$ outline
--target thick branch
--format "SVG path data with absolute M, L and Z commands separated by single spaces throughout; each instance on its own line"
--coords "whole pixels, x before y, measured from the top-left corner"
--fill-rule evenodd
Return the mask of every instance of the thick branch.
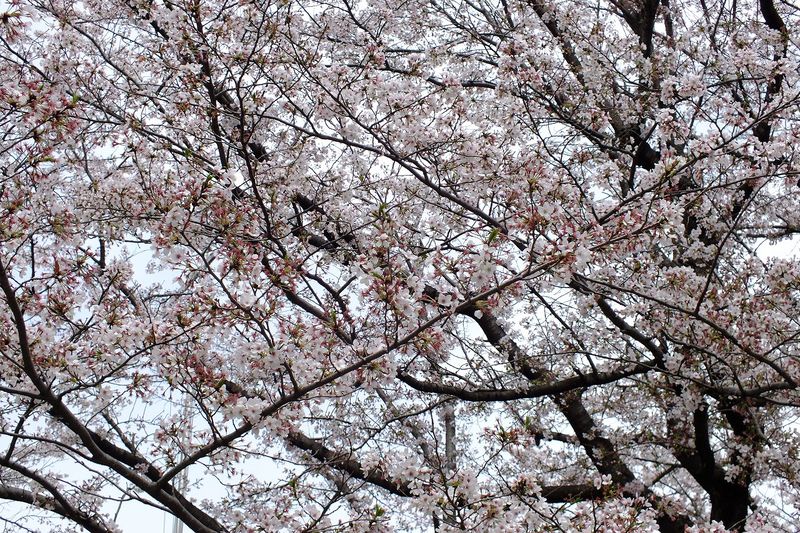
M 423 392 L 448 395 L 467 401 L 481 402 L 506 401 L 544 397 L 615 382 L 630 376 L 647 373 L 655 367 L 656 361 L 634 365 L 613 371 L 592 373 L 543 384 L 520 389 L 484 389 L 470 390 L 460 387 L 427 381 L 419 380 L 406 373 L 399 373 L 397 378 L 416 390 Z
M 786 49 L 788 41 L 788 34 L 784 21 L 775 6 L 773 0 L 759 0 L 759 4 L 765 24 L 771 29 L 781 33 L 783 44 L 781 52 L 775 54 L 774 59 L 776 62 L 786 55 Z M 773 77 L 767 85 L 765 96 L 765 102 L 769 104 L 780 91 L 784 77 L 782 73 L 776 72 Z M 762 142 L 769 142 L 772 131 L 772 126 L 770 120 L 764 119 L 755 125 L 753 132 L 757 139 Z
M 558 393 L 554 391 L 551 394 L 555 402 L 575 432 L 578 440 L 600 473 L 611 476 L 615 483 L 624 487 L 636 478 L 622 460 L 611 441 L 601 435 L 590 414 L 586 409 L 580 397 L 579 391 Z M 471 315 L 478 323 L 490 343 L 499 351 L 508 355 L 511 362 L 526 360 L 521 349 L 506 333 L 504 329 L 488 311 L 482 311 L 480 318 Z M 555 376 L 545 368 L 532 368 L 525 361 L 521 371 L 529 379 L 555 382 Z M 650 368 L 643 365 L 642 371 L 646 372 Z M 578 381 L 582 378 L 569 378 Z
M 88 531 L 95 533 L 106 533 L 111 530 L 98 519 L 74 507 L 66 498 L 52 481 L 32 470 L 31 469 L 7 459 L 0 459 L 0 465 L 19 474 L 43 488 L 51 496 L 46 496 L 16 487 L 10 487 L 0 480 L 0 498 L 24 503 L 53 512 L 78 524 Z
M 0 499 L 19 502 L 30 505 L 37 508 L 49 511 L 69 520 L 79 525 L 91 533 L 110 533 L 112 530 L 107 527 L 101 522 L 76 509 L 68 504 L 64 504 L 52 497 L 46 497 L 21 488 L 11 487 L 0 484 Z
M 348 474 L 353 477 L 382 488 L 395 495 L 405 497 L 412 496 L 412 490 L 407 484 L 390 479 L 385 473 L 377 469 L 365 470 L 359 461 L 353 458 L 352 452 L 337 452 L 325 446 L 318 440 L 310 438 L 299 432 L 293 431 L 286 438 L 289 443 L 298 448 L 309 452 L 312 457 L 330 467 Z
M 571 485 L 562 485 L 542 487 L 541 492 L 542 495 L 548 503 L 567 503 L 590 500 L 602 499 L 604 496 L 603 491 L 593 485 L 585 484 L 573 484 Z
M 390 479 L 380 470 L 365 471 L 359 462 L 353 458 L 351 452 L 337 452 L 325 446 L 318 440 L 310 438 L 299 432 L 291 432 L 287 438 L 287 442 L 300 449 L 309 452 L 311 456 L 328 466 L 361 480 L 382 488 L 397 496 L 406 497 L 413 497 L 413 491 L 407 483 Z M 593 485 L 587 484 L 565 484 L 565 485 L 541 486 L 541 495 L 547 503 L 568 503 L 605 498 L 604 492 Z

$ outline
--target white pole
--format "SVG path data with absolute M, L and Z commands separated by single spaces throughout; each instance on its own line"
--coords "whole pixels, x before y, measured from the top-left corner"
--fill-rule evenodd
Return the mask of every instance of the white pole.
M 190 436 L 192 427 L 190 414 L 191 408 L 191 398 L 188 394 L 184 396 L 183 403 L 183 417 L 188 427 L 189 434 Z M 188 467 L 179 473 L 175 482 L 175 490 L 180 493 L 188 487 Z M 184 525 L 182 521 L 176 516 L 173 516 L 173 522 L 172 533 L 183 533 Z

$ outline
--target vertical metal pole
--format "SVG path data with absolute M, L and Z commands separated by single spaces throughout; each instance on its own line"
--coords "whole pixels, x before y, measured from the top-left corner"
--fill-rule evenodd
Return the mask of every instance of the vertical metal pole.
M 183 401 L 183 418 L 188 428 L 189 436 L 191 433 L 192 428 L 191 417 L 191 395 L 185 394 Z M 187 488 L 188 484 L 188 467 L 180 472 L 174 483 L 176 491 L 181 492 Z M 184 525 L 182 521 L 176 516 L 173 519 L 172 533 L 183 533 Z

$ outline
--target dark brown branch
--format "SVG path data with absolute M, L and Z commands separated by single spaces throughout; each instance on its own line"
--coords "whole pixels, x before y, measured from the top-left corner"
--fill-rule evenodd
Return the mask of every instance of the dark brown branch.
M 660 0 L 641 0 L 637 1 L 625 0 L 612 0 L 612 2 L 619 10 L 623 18 L 631 29 L 639 38 L 639 43 L 645 47 L 643 53 L 644 57 L 648 58 L 652 55 L 653 49 L 652 37 L 653 37 L 654 26 Z
M 111 531 L 99 518 L 91 516 L 85 512 L 73 506 L 51 481 L 31 470 L 7 459 L 0 459 L 0 465 L 16 472 L 41 487 L 51 495 L 49 496 L 34 493 L 28 490 L 9 486 L 0 480 L 0 499 L 15 501 L 50 511 L 79 525 L 91 533 L 107 533 Z
M 548 503 L 568 503 L 581 501 L 602 499 L 604 496 L 603 491 L 593 485 L 585 484 L 575 484 L 571 485 L 559 485 L 542 487 L 540 492 Z
M 759 4 L 765 24 L 771 29 L 781 33 L 783 44 L 781 53 L 776 53 L 774 57 L 774 61 L 778 61 L 783 57 L 785 57 L 788 40 L 788 34 L 784 21 L 775 6 L 773 0 L 759 0 Z M 776 72 L 767 85 L 765 95 L 765 102 L 769 104 L 780 91 L 784 77 L 782 73 Z M 754 126 L 753 132 L 757 139 L 762 142 L 767 142 L 771 139 L 772 127 L 770 119 L 763 119 Z
M 694 447 L 687 446 L 677 437 L 682 430 L 680 422 L 675 420 L 670 421 L 670 430 L 677 435 L 672 448 L 673 453 L 683 468 L 693 477 L 709 496 L 711 507 L 711 519 L 720 521 L 729 529 L 738 530 L 742 526 L 747 515 L 750 502 L 749 489 L 749 479 L 742 482 L 736 479 L 731 480 L 722 466 L 717 463 L 710 447 L 708 421 L 707 413 L 696 410 L 693 417 L 694 435 Z
M 597 296 L 597 302 L 598 306 L 603 314 L 620 332 L 636 341 L 647 349 L 654 357 L 653 365 L 664 360 L 664 352 L 654 341 L 635 328 L 631 326 L 615 312 L 606 299 L 601 296 Z
M 696 450 L 699 461 L 700 469 L 708 473 L 713 473 L 716 462 L 711 446 L 710 441 L 708 406 L 706 403 L 702 403 L 694 412 L 693 416 L 694 436 Z
M 647 373 L 655 368 L 656 361 L 634 365 L 613 371 L 593 373 L 571 377 L 566 379 L 520 389 L 485 389 L 469 390 L 461 387 L 419 380 L 408 374 L 402 372 L 398 373 L 398 379 L 415 389 L 422 392 L 449 395 L 466 401 L 481 402 L 508 401 L 522 399 L 529 399 L 550 396 L 610 383 L 635 375 Z
M 65 506 L 53 498 L 41 496 L 30 491 L 18 488 L 0 485 L 0 499 L 19 502 L 30 505 L 37 508 L 49 511 L 69 520 L 79 525 L 91 533 L 110 533 L 112 530 L 108 528 L 102 523 L 80 511 L 70 506 Z
M 581 399 L 579 390 L 559 393 L 554 392 L 550 394 L 557 405 L 573 429 L 579 442 L 600 473 L 611 476 L 614 482 L 624 487 L 634 480 L 635 476 L 624 463 L 610 440 L 601 435 L 590 414 L 586 409 Z M 518 363 L 527 360 L 522 349 L 507 335 L 504 329 L 488 311 L 483 311 L 480 318 L 470 315 L 476 320 L 491 344 L 499 351 L 508 355 L 510 361 L 516 360 L 521 368 L 521 373 L 533 381 L 555 381 L 555 376 L 545 368 L 536 368 L 528 366 L 527 362 Z M 646 372 L 650 367 L 643 366 L 642 371 Z
M 762 15 L 766 24 L 769 28 L 782 33 L 786 31 L 786 27 L 782 18 L 776 8 L 773 0 L 759 0 L 759 4 L 761 9 Z
M 550 395 L 574 431 L 577 439 L 587 455 L 601 474 L 610 476 L 614 483 L 625 493 L 637 478 L 625 463 L 611 440 L 603 436 L 581 399 L 579 388 L 568 392 L 554 393 Z M 510 362 L 520 368 L 520 372 L 533 381 L 554 381 L 554 375 L 546 369 L 529 366 L 523 350 L 508 336 L 504 329 L 488 311 L 483 310 L 479 319 L 475 315 L 476 308 L 463 307 L 460 312 L 472 317 L 478 323 L 487 339 L 498 351 L 507 355 Z M 661 531 L 665 533 L 682 532 L 689 524 L 687 518 L 671 516 L 667 511 L 661 511 L 657 519 Z M 638 337 L 649 344 L 648 348 L 656 359 L 646 364 L 637 364 L 630 368 L 642 369 L 642 373 L 652 370 L 663 353 L 659 347 L 629 326 L 625 329 L 629 336 Z M 658 504 L 660 498 L 647 489 L 645 493 Z M 587 289 L 581 287 L 582 292 Z
M 352 452 L 337 452 L 327 447 L 319 440 L 311 438 L 297 431 L 293 431 L 285 438 L 289 443 L 298 448 L 308 452 L 313 458 L 330 467 L 348 474 L 353 477 L 384 489 L 397 496 L 406 497 L 412 496 L 412 489 L 406 484 L 392 480 L 383 472 L 377 469 L 365 470 L 359 461 L 353 458 Z
M 337 452 L 323 445 L 319 440 L 310 438 L 299 432 L 291 432 L 287 437 L 287 441 L 294 446 L 307 452 L 315 459 L 328 466 L 388 491 L 396 496 L 407 497 L 413 496 L 413 492 L 408 484 L 390 479 L 380 470 L 365 471 L 359 462 L 353 458 L 351 452 Z M 541 486 L 541 495 L 547 503 L 569 503 L 589 500 L 602 499 L 605 495 L 603 490 L 589 484 L 565 484 L 565 485 Z

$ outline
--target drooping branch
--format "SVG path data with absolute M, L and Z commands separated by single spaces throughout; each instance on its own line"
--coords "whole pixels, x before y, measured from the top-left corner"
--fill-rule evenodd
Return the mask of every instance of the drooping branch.
M 105 526 L 102 522 L 95 518 L 89 516 L 70 505 L 62 503 L 63 498 L 59 499 L 43 496 L 28 490 L 0 484 L 0 499 L 27 504 L 41 510 L 45 510 L 51 512 L 79 525 L 91 533 L 111 533 L 113 530 Z
M 15 501 L 54 513 L 79 525 L 91 533 L 109 533 L 113 530 L 106 525 L 98 516 L 94 516 L 81 510 L 72 503 L 52 481 L 47 479 L 38 473 L 32 470 L 14 462 L 7 458 L 0 458 L 0 468 L 12 470 L 41 487 L 49 496 L 18 487 L 11 486 L 0 480 L 0 499 Z

